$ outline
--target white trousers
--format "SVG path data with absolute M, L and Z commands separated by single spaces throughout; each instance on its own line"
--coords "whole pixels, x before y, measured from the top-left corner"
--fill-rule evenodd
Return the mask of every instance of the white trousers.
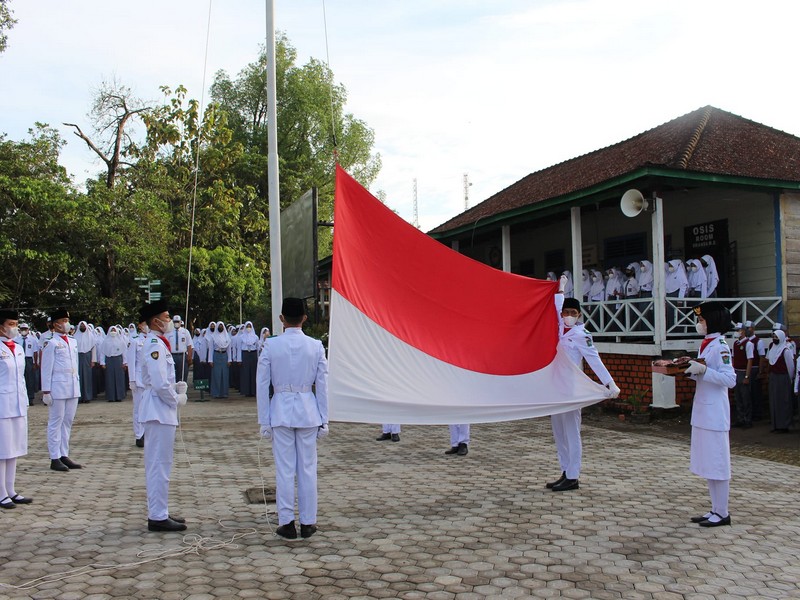
M 459 424 L 453 425 L 449 425 L 451 445 L 453 447 L 457 447 L 460 443 L 469 444 L 470 442 L 470 424 Z
M 63 456 L 69 458 L 69 445 L 71 430 L 78 404 L 78 398 L 70 399 L 54 399 L 49 407 L 49 414 L 47 430 L 48 451 L 51 459 L 58 459 Z
M 578 479 L 580 474 L 582 457 L 582 448 L 580 428 L 581 424 L 581 410 L 578 409 L 562 413 L 551 415 L 551 424 L 561 470 L 566 473 L 567 479 Z
M 297 497 L 300 523 L 306 525 L 316 524 L 317 516 L 317 463 L 316 438 L 318 427 L 304 428 L 274 427 L 272 431 L 273 436 L 272 443 L 276 472 L 276 500 L 279 525 L 284 525 L 294 520 L 295 478 L 297 482 Z
M 145 390 L 145 388 L 135 386 L 132 390 L 132 402 L 133 406 L 132 413 L 132 420 L 134 437 L 137 439 L 141 438 L 144 433 L 144 425 L 139 420 L 139 408 L 141 400 Z
M 387 434 L 399 434 L 401 431 L 401 424 L 383 424 L 382 429 L 382 433 Z
M 173 462 L 173 455 L 176 426 L 162 424 L 156 421 L 148 421 L 143 424 L 146 441 L 144 448 L 144 460 L 149 520 L 165 520 L 169 517 L 168 504 L 170 474 Z

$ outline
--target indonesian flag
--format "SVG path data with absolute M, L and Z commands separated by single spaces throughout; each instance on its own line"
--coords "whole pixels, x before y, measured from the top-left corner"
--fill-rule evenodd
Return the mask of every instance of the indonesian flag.
M 417 230 L 381 203 L 337 165 L 329 358 L 329 411 L 332 420 L 371 423 L 436 424 L 491 422 L 543 416 L 588 406 L 610 396 L 607 389 L 588 378 L 564 353 L 557 351 L 559 322 L 554 299 L 559 284 L 502 272 L 464 256 Z

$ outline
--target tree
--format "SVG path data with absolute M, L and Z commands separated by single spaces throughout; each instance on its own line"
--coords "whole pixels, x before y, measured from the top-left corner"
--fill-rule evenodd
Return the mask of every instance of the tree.
M 17 22 L 17 20 L 13 18 L 13 13 L 9 7 L 9 0 L 0 0 L 0 53 L 4 52 L 7 47 L 7 35 L 6 31 L 12 29 Z
M 75 129 L 74 133 L 88 145 L 107 166 L 106 187 L 114 188 L 120 166 L 131 166 L 131 163 L 125 162 L 122 158 L 136 153 L 136 148 L 128 129 L 130 119 L 149 110 L 142 102 L 131 95 L 130 89 L 115 82 L 103 82 L 95 98 L 91 113 L 94 121 L 95 135 L 103 141 L 97 142 L 106 147 L 102 149 L 75 123 L 63 123 Z
M 281 206 L 285 207 L 298 198 L 309 188 L 317 187 L 319 191 L 319 220 L 330 221 L 333 216 L 333 187 L 336 150 L 341 165 L 367 186 L 374 180 L 380 169 L 380 156 L 372 153 L 374 133 L 365 123 L 343 110 L 346 99 L 346 88 L 335 83 L 333 73 L 325 64 L 313 59 L 301 67 L 296 65 L 296 51 L 284 35 L 279 34 L 276 41 L 276 73 L 278 140 Z M 211 89 L 212 98 L 228 113 L 234 140 L 242 143 L 244 152 L 236 167 L 237 179 L 255 188 L 258 205 L 267 199 L 267 173 L 266 54 L 262 51 L 257 61 L 246 66 L 233 81 L 223 70 L 217 73 Z M 320 253 L 330 252 L 330 230 L 320 230 Z M 260 206 L 261 212 L 269 212 Z

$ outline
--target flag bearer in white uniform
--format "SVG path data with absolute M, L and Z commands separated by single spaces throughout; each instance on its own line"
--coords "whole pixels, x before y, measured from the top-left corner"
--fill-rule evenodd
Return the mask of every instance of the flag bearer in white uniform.
M 613 397 L 617 397 L 620 391 L 602 361 L 589 333 L 584 329 L 584 324 L 578 321 L 581 315 L 579 299 L 571 298 L 564 298 L 563 289 L 566 282 L 561 278 L 559 293 L 555 295 L 556 306 L 559 316 L 559 346 L 576 365 L 582 368 L 584 358 L 600 381 L 612 391 Z M 578 489 L 582 458 L 581 425 L 581 409 L 576 409 L 550 416 L 552 429 L 562 473 L 558 480 L 546 484 L 547 488 L 557 492 Z
M 126 354 L 126 360 L 128 367 L 129 381 L 129 385 L 132 392 L 132 423 L 136 447 L 144 447 L 144 426 L 139 417 L 139 411 L 143 394 L 145 390 L 142 378 L 142 366 L 141 353 L 149 331 L 147 325 L 144 321 L 139 321 L 137 335 L 132 336 Z
M 185 519 L 170 515 L 168 509 L 169 479 L 173 462 L 174 439 L 178 421 L 178 407 L 186 403 L 186 382 L 175 382 L 175 372 L 168 334 L 174 333 L 174 324 L 169 315 L 165 302 L 159 302 L 143 305 L 139 321 L 145 321 L 150 331 L 145 340 L 139 358 L 141 362 L 141 380 L 136 384 L 144 387 L 139 408 L 139 418 L 143 425 L 147 442 L 144 451 L 144 460 L 148 508 L 148 531 L 181 531 L 186 529 Z
M 286 328 L 283 334 L 267 340 L 259 358 L 257 370 L 257 394 L 258 418 L 261 436 L 272 441 L 276 472 L 276 498 L 279 526 L 275 532 L 286 539 L 296 539 L 297 533 L 294 522 L 295 484 L 296 478 L 301 538 L 308 538 L 316 532 L 317 510 L 317 439 L 328 435 L 328 413 L 327 386 L 328 366 L 324 348 L 320 341 L 306 336 L 301 329 L 306 318 L 304 301 L 298 298 L 287 298 L 283 301 L 280 319 Z M 273 398 L 269 397 L 270 381 L 274 389 Z
M 27 455 L 27 423 L 28 401 L 25 380 L 25 351 L 23 346 L 13 341 L 19 334 L 17 325 L 19 316 L 17 312 L 12 310 L 0 310 L 0 509 L 14 509 L 19 504 L 30 504 L 32 500 L 16 492 L 15 484 L 17 457 Z
M 41 365 L 41 376 L 42 400 L 44 404 L 49 406 L 49 417 L 47 431 L 48 448 L 51 461 L 50 469 L 58 471 L 83 468 L 69 458 L 69 444 L 72 426 L 80 394 L 80 386 L 78 373 L 79 363 L 77 341 L 68 335 L 70 329 L 69 314 L 66 309 L 58 309 L 51 316 L 54 332 L 49 341 L 45 342 L 42 348 Z
M 697 357 L 705 360 L 705 364 L 692 360 L 685 373 L 697 382 L 692 409 L 691 424 L 692 428 L 690 469 L 694 474 L 707 479 L 711 502 L 711 510 L 703 515 L 692 517 L 691 521 L 703 527 L 715 527 L 732 524 L 728 509 L 729 487 L 731 474 L 729 441 L 730 419 L 729 390 L 736 385 L 736 375 L 732 362 L 731 352 L 724 335 L 732 326 L 729 310 L 721 302 L 709 301 L 695 307 L 697 332 L 704 337 Z

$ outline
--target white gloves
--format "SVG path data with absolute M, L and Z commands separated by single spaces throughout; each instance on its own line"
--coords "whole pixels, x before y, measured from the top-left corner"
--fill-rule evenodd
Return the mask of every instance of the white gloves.
M 183 381 L 180 381 L 175 384 L 175 389 L 176 393 L 180 395 L 183 394 L 187 394 L 188 387 L 187 383 Z
M 703 375 L 707 369 L 706 365 L 693 360 L 689 361 L 689 367 L 684 371 L 688 375 Z
M 609 389 L 612 394 L 611 398 L 618 398 L 621 392 L 620 388 L 616 385 L 614 381 L 613 380 L 607 384 L 607 388 Z
M 266 438 L 264 439 L 271 440 L 272 438 L 272 429 L 270 426 L 262 425 L 260 428 L 260 433 L 261 437 Z
M 49 406 L 52 404 L 53 400 L 52 395 L 48 392 L 49 393 L 44 393 L 42 396 L 42 401 L 45 406 Z
M 559 292 L 562 293 L 565 291 L 566 286 L 568 282 L 568 280 L 567 276 L 562 274 L 559 279 Z
M 327 437 L 329 433 L 329 429 L 327 424 L 323 424 L 318 428 L 317 435 L 317 439 L 321 439 Z
M 187 394 L 183 393 L 179 393 L 177 396 L 176 401 L 177 399 L 177 404 L 180 408 L 186 404 L 188 398 Z

